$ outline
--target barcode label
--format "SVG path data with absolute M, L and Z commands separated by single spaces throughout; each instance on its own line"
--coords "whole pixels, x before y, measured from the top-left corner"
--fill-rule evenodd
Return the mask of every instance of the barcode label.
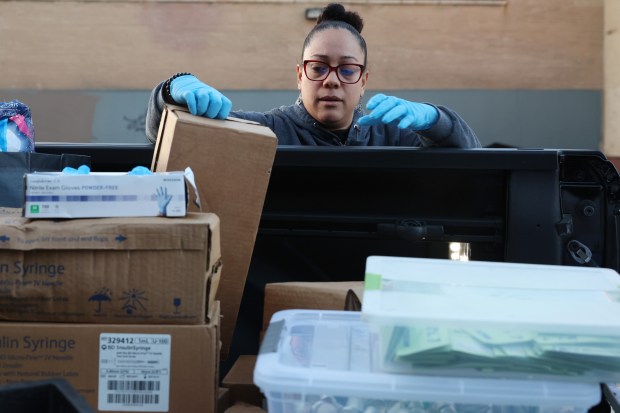
M 171 336 L 164 334 L 139 334 L 101 333 L 99 343 L 99 360 L 98 411 L 147 412 L 167 412 L 169 408 Z
M 155 404 L 159 403 L 159 395 L 155 394 L 139 394 L 117 393 L 111 393 L 107 395 L 107 400 L 110 404 L 133 405 Z
M 110 380 L 108 382 L 107 389 L 114 391 L 160 391 L 160 381 L 147 381 L 143 380 L 139 381 L 128 381 Z

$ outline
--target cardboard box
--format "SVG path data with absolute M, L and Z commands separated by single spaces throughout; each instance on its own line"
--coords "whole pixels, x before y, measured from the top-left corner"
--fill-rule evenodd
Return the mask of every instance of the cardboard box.
M 217 214 L 221 221 L 221 235 L 223 270 L 217 296 L 222 306 L 222 358 L 227 356 L 236 322 L 254 245 L 277 145 L 277 139 L 270 129 L 252 122 L 237 120 L 214 120 L 190 115 L 186 109 L 170 106 L 163 111 L 151 170 L 159 172 L 184 169 L 189 166 L 194 172 L 203 210 Z
M 111 218 L 64 220 L 34 220 L 12 216 L 0 216 L 0 320 L 100 323 L 198 324 L 204 323 L 209 303 L 213 301 L 221 263 L 220 258 L 219 219 L 214 213 L 191 213 L 182 218 Z
M 230 397 L 230 390 L 226 388 L 220 387 L 218 389 L 217 403 L 216 412 L 219 413 L 223 413 L 231 406 Z
M 225 413 L 268 413 L 263 408 L 250 404 L 243 402 L 236 402 L 225 411 Z
M 94 173 L 74 175 L 48 172 L 49 173 L 33 173 L 24 175 L 24 216 L 32 218 L 77 218 L 100 217 L 129 217 L 160 216 L 176 217 L 185 216 L 187 209 L 187 198 L 184 172 L 159 173 L 150 175 L 130 175 L 126 173 Z
M 258 387 L 254 384 L 253 377 L 257 355 L 240 355 L 233 366 L 223 379 L 221 386 L 230 390 L 230 400 L 232 404 L 241 402 L 263 408 L 264 396 Z
M 125 325 L 38 323 L 0 323 L 0 384 L 59 378 L 65 378 L 98 411 L 200 412 L 215 413 L 219 362 L 219 302 L 212 306 L 209 325 Z
M 338 310 L 360 310 L 351 304 L 347 305 L 347 298 L 355 300 L 356 298 L 361 301 L 364 289 L 364 281 L 358 282 L 294 282 L 268 283 L 265 287 L 263 317 L 263 332 L 268 327 L 273 314 L 279 311 L 293 309 Z

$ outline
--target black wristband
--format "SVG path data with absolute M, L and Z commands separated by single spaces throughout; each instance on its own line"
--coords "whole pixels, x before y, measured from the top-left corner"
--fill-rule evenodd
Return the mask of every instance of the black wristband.
M 180 72 L 175 74 L 165 81 L 162 87 L 162 94 L 163 98 L 166 103 L 174 104 L 178 104 L 172 97 L 170 87 L 173 80 L 179 77 L 187 75 L 192 75 L 191 73 L 187 72 Z

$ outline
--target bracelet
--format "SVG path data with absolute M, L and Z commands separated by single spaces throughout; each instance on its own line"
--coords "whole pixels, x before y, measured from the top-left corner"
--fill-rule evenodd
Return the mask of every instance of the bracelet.
M 172 97 L 170 88 L 173 80 L 179 77 L 187 75 L 192 75 L 192 73 L 186 72 L 180 72 L 175 74 L 164 82 L 164 84 L 162 88 L 162 95 L 164 99 L 165 102 L 174 104 L 178 104 Z

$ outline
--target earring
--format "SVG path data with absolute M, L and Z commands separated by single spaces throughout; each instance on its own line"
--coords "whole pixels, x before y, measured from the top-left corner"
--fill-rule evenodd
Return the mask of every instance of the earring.
M 358 104 L 355 108 L 356 111 L 361 112 L 363 111 L 361 100 L 362 100 L 363 95 L 360 95 L 360 99 Z
M 298 105 L 302 105 L 303 103 L 302 97 L 301 94 L 300 94 L 296 101 L 297 106 Z

